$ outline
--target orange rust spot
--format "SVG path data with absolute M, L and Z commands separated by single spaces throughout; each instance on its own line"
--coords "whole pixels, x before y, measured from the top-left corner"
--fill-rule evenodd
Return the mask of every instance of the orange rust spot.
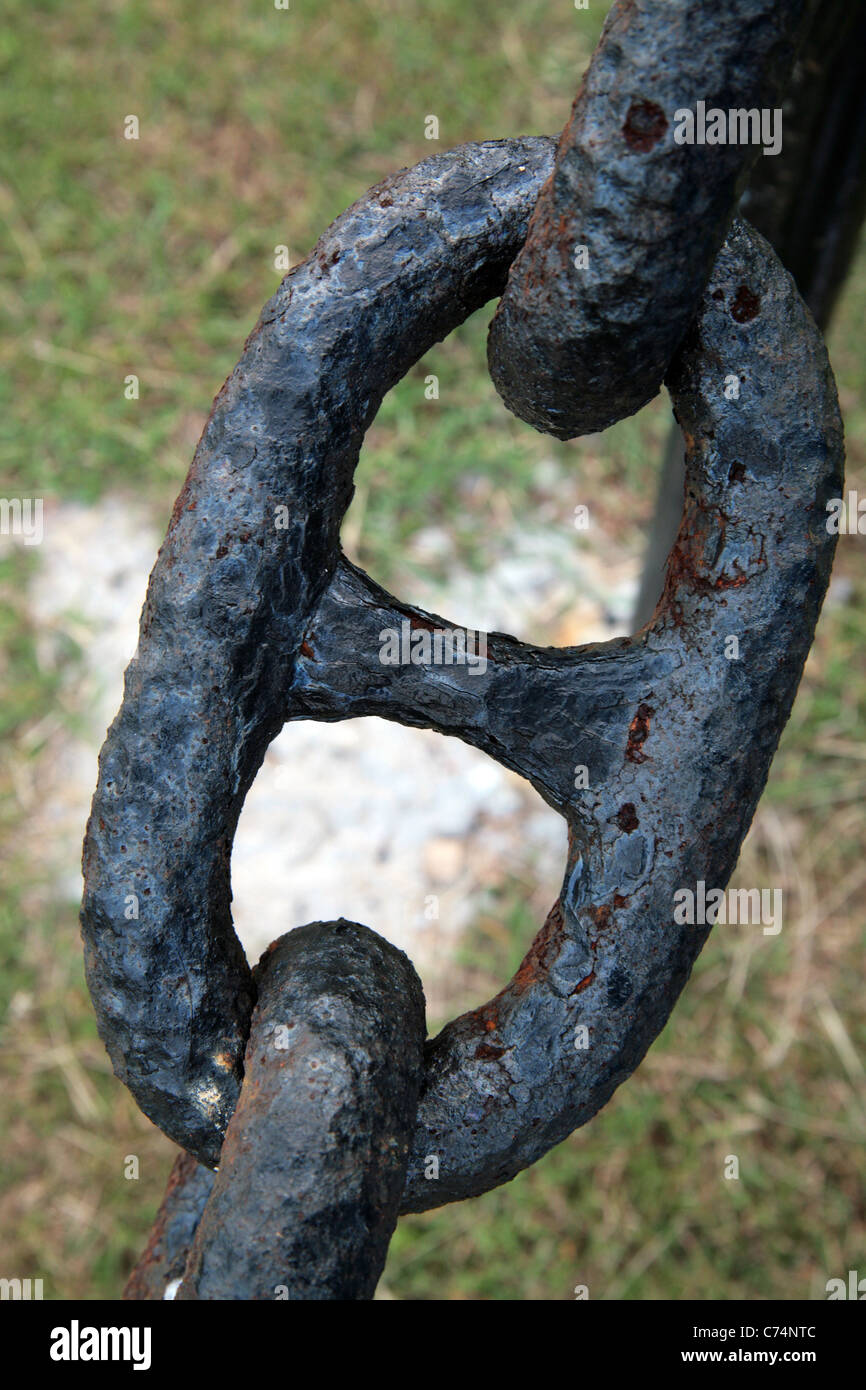
M 498 1001 L 505 991 L 501 991 L 495 998 L 479 1008 L 468 1013 L 465 1018 L 480 1023 L 486 1032 L 495 1032 L 498 1027 Z
M 711 587 L 716 590 L 724 590 L 737 588 L 741 587 L 747 583 L 749 578 L 748 574 L 741 572 L 734 577 L 723 574 L 713 582 Z
M 630 761 L 637 764 L 643 763 L 647 756 L 643 751 L 643 746 L 650 733 L 650 718 L 655 711 L 647 704 L 642 702 L 639 706 L 635 716 L 630 724 L 625 757 Z
M 572 991 L 572 994 L 576 994 L 583 991 L 592 983 L 595 978 L 595 972 L 593 971 L 583 978 Z
M 617 823 L 622 830 L 627 833 L 631 833 L 640 826 L 636 811 L 633 803 L 625 803 L 617 813 L 615 818 Z
M 602 904 L 587 909 L 588 913 L 592 918 L 599 930 L 605 930 L 610 924 L 611 908 L 610 904 Z
M 497 1060 L 503 1055 L 506 1050 L 505 1048 L 486 1043 L 480 1043 L 477 1047 L 474 1055 L 476 1060 Z
M 678 627 L 683 621 L 682 607 L 676 595 L 683 585 L 695 592 L 711 592 L 730 587 L 738 587 L 747 581 L 748 576 L 738 576 L 732 581 L 723 575 L 713 582 L 708 579 L 704 566 L 705 551 L 708 537 L 704 534 L 698 534 L 684 524 L 669 555 L 663 595 L 656 611 L 665 607 Z M 718 519 L 724 539 L 725 517 L 718 513 Z
M 305 639 L 302 644 L 300 649 L 301 655 L 309 659 L 315 659 L 315 653 L 307 640 Z
M 663 110 L 657 103 L 645 99 L 631 102 L 622 130 L 623 136 L 628 147 L 635 152 L 644 153 L 652 149 L 661 139 L 668 127 L 667 119 Z
M 189 502 L 191 487 L 192 472 L 191 468 L 175 501 L 168 526 L 167 536 L 171 534 L 179 521 L 183 511 L 191 509 Z
M 517 993 L 522 993 L 544 973 L 558 953 L 560 942 L 564 927 L 561 904 L 557 902 L 551 910 L 514 977 L 511 986 Z
M 746 285 L 739 285 L 730 309 L 731 317 L 738 323 L 747 323 L 756 317 L 760 309 L 760 297 Z

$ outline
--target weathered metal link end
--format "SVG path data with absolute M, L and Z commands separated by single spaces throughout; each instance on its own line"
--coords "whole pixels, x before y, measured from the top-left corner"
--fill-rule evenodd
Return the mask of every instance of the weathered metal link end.
M 340 556 L 339 528 L 362 438 L 384 394 L 432 343 L 500 289 L 553 156 L 549 141 L 530 140 L 459 149 L 386 181 L 341 217 L 274 296 L 214 407 L 153 575 L 123 707 L 106 740 L 85 852 L 86 890 L 82 918 L 88 978 L 102 1033 L 117 1069 L 147 1114 L 198 1157 L 215 1164 L 240 1086 L 253 985 L 230 924 L 229 856 L 239 809 L 270 739 L 286 720 L 377 715 L 459 736 L 525 777 L 566 818 L 571 838 L 560 896 L 513 980 L 492 1001 L 451 1023 L 429 1044 L 402 1209 L 419 1210 L 477 1194 L 511 1178 L 595 1114 L 638 1063 L 667 1020 L 711 925 L 674 917 L 678 890 L 726 886 L 792 704 L 828 580 L 835 540 L 826 529 L 826 502 L 842 489 L 843 444 L 838 404 L 823 342 L 790 277 L 761 237 L 736 221 L 667 380 L 688 451 L 685 512 L 654 621 L 634 637 L 575 649 L 546 650 L 493 633 L 481 666 L 382 661 L 382 629 L 456 629 L 389 596 Z M 252 1103 L 263 1054 L 253 1042 L 243 1105 Z M 131 921 L 123 911 L 131 892 L 141 909 Z
M 183 1275 L 191 1244 L 205 1205 L 214 1183 L 214 1173 L 196 1161 L 190 1154 L 181 1153 L 173 1165 L 162 1203 L 156 1216 L 146 1248 L 132 1272 L 123 1293 L 123 1300 L 158 1301 L 173 1297 Z
M 724 237 L 739 189 L 761 147 L 758 143 L 702 143 L 697 105 L 742 113 L 773 109 L 792 62 L 805 11 L 804 0 L 726 0 L 721 4 L 679 0 L 620 0 L 612 8 L 558 148 L 554 173 L 542 189 L 525 246 L 516 260 L 489 333 L 488 358 L 492 379 L 509 409 L 536 428 L 564 439 L 604 429 L 655 397 L 675 351 L 685 333 Z M 690 111 L 697 116 L 694 143 L 675 142 L 676 112 Z
M 197 1230 L 178 1300 L 360 1300 L 372 1298 L 398 1214 L 423 1071 L 425 1008 L 422 987 L 408 957 L 363 925 L 341 921 L 313 924 L 288 933 L 269 949 L 256 971 L 258 996 L 245 1057 L 245 1081 L 223 1145 L 219 1169 Z
M 307 623 L 338 562 L 340 524 L 353 492 L 352 478 L 364 434 L 386 392 L 437 341 L 503 288 L 508 265 L 522 242 L 540 184 L 552 168 L 552 141 L 532 138 L 461 147 L 384 181 L 336 220 L 304 263 L 291 271 L 265 308 L 237 366 L 214 403 L 150 581 L 136 655 L 127 670 L 123 705 L 106 738 L 84 849 L 85 888 L 81 919 L 86 971 L 98 1025 L 116 1071 L 150 1119 L 203 1162 L 214 1166 L 240 1088 L 242 1056 L 254 997 L 248 967 L 230 920 L 231 845 L 244 797 L 283 718 L 284 701 Z

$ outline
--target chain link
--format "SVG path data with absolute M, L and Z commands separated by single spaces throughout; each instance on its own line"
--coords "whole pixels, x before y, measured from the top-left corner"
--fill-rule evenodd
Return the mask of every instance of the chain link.
M 126 1291 L 135 1298 L 186 1298 L 371 1297 L 396 1216 L 481 1193 L 511 1178 L 597 1112 L 663 1028 L 711 925 L 673 920 L 674 893 L 686 883 L 727 884 L 795 694 L 829 576 L 834 540 L 823 525 L 825 500 L 840 490 L 844 449 L 835 391 L 821 337 L 769 246 L 741 220 L 725 233 L 745 154 L 678 150 L 667 113 L 723 73 L 725 93 L 766 91 L 787 62 L 801 4 L 732 3 L 712 23 L 725 40 L 712 56 L 687 45 L 686 4 L 635 0 L 615 7 L 557 156 L 546 138 L 468 145 L 385 180 L 341 216 L 265 307 L 238 365 L 215 401 L 152 577 L 121 710 L 106 739 L 85 847 L 84 959 L 99 1026 L 115 1067 L 144 1111 L 198 1161 L 178 1164 L 150 1244 Z M 338 537 L 363 436 L 385 393 L 439 339 L 504 287 L 535 210 L 529 244 L 519 256 L 491 334 L 491 366 L 510 405 L 538 426 L 566 436 L 635 410 L 665 375 L 688 451 L 685 512 L 654 621 L 631 639 L 558 652 L 491 635 L 484 667 L 381 664 L 382 630 L 456 631 L 455 625 L 396 600 L 342 557 Z M 450 1023 L 422 1052 L 423 995 L 406 959 L 358 924 L 317 924 L 283 936 L 251 976 L 230 920 L 229 857 L 240 808 L 272 738 L 286 720 L 373 714 L 461 737 L 526 778 L 568 822 L 569 846 L 561 893 L 513 980 L 487 1005 Z M 584 302 L 560 261 L 581 231 L 600 270 Z M 124 920 L 129 892 L 143 904 L 138 921 Z M 278 1026 L 290 1028 L 286 1052 L 271 1046 Z M 665 271 L 687 249 L 674 284 Z M 731 636 L 749 660 L 730 660 Z
M 529 424 L 563 439 L 601 430 L 641 408 L 656 395 L 693 316 L 728 227 L 742 184 L 762 147 L 724 128 L 722 142 L 707 146 L 696 128 L 693 141 L 678 139 L 676 115 L 703 107 L 738 115 L 774 108 L 789 75 L 808 12 L 807 0 L 726 0 L 722 4 L 679 0 L 620 0 L 609 12 L 600 41 L 559 142 L 553 173 L 541 191 L 525 244 L 514 263 L 490 330 L 488 357 L 491 376 L 507 406 Z

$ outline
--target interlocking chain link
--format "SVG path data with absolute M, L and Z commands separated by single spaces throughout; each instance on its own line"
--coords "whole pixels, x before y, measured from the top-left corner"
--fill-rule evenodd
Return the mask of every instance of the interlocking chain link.
M 437 341 L 502 288 L 554 163 L 553 142 L 539 138 L 463 147 L 385 180 L 340 217 L 270 300 L 210 415 L 152 576 L 122 708 L 107 737 L 85 847 L 82 921 L 88 982 L 111 1061 L 143 1110 L 217 1178 L 182 1163 L 128 1297 L 157 1297 L 186 1270 L 179 1297 L 370 1297 L 396 1215 L 475 1195 L 509 1179 L 594 1115 L 640 1060 L 665 1023 L 710 927 L 674 921 L 674 894 L 686 883 L 726 886 L 793 701 L 829 577 L 834 541 L 824 526 L 826 500 L 840 491 L 844 448 L 834 385 L 820 335 L 771 249 L 745 222 L 735 220 L 722 244 L 729 208 L 714 181 L 700 253 L 691 265 L 690 327 L 662 320 L 653 361 L 666 378 L 688 453 L 685 511 L 654 621 L 632 638 L 559 652 L 491 634 L 484 667 L 381 664 L 382 629 L 454 631 L 456 625 L 394 599 L 342 556 L 338 538 L 363 437 L 385 393 Z M 229 863 L 238 814 L 270 741 L 288 719 L 341 719 L 368 713 L 458 736 L 525 777 L 568 822 L 569 846 L 561 893 L 513 980 L 490 1003 L 450 1023 L 421 1056 L 420 995 L 394 950 L 357 924 L 317 924 L 280 940 L 253 979 L 231 925 Z M 305 1212 L 330 1212 L 341 1181 L 357 1223 L 350 1239 L 326 1216 L 306 1227 L 297 1204 L 302 1182 Z M 328 1118 L 341 1086 L 357 1119 L 357 1147 Z M 303 1090 L 318 1046 L 330 1057 L 314 1105 Z M 760 28 L 762 64 L 778 53 L 780 28 Z M 631 256 L 627 217 L 604 255 Z M 653 8 L 648 2 L 616 7 L 642 24 Z M 603 82 L 586 83 L 601 130 Z M 187 1261 L 190 1211 L 205 1208 Z M 290 1027 L 284 1055 L 268 1043 L 280 1025 Z M 143 904 L 138 921 L 124 919 L 128 892 Z M 652 339 L 651 306 L 638 312 L 640 332 Z M 732 198 L 737 178 L 729 160 L 721 182 Z M 764 15 L 769 6 L 740 2 L 731 11 Z M 731 636 L 745 660 L 729 660 Z
M 553 173 L 540 192 L 526 243 L 514 262 L 490 331 L 488 357 L 491 375 L 508 408 L 532 425 L 563 439 L 601 430 L 639 409 L 655 396 L 690 323 L 724 237 L 741 187 L 762 145 L 738 137 L 749 131 L 748 112 L 774 108 L 790 70 L 808 11 L 807 0 L 735 0 L 696 4 L 694 0 L 620 0 L 609 12 L 601 38 L 559 142 Z M 725 112 L 726 124 L 710 134 L 725 141 L 707 147 L 698 128 L 692 141 L 678 139 L 677 112 L 698 112 L 698 105 Z M 728 111 L 737 113 L 736 133 L 727 128 Z

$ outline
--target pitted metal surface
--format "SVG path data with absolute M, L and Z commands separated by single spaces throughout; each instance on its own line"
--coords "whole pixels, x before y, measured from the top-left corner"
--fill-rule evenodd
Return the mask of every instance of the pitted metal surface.
M 85 845 L 82 920 L 88 983 L 111 1060 L 144 1111 L 189 1153 L 177 1163 L 150 1244 L 127 1289 L 127 1298 L 371 1298 L 397 1215 L 476 1195 L 505 1182 L 594 1115 L 636 1066 L 665 1023 L 712 925 L 676 916 L 677 894 L 726 888 L 796 692 L 829 576 L 835 539 L 826 528 L 826 501 L 842 489 L 843 441 L 835 389 L 820 334 L 772 250 L 744 221 L 727 222 L 755 147 L 676 144 L 671 119 L 700 101 L 728 110 L 771 105 L 792 60 L 805 0 L 735 0 L 719 8 L 672 0 L 625 0 L 615 6 L 557 153 L 545 138 L 468 145 L 385 180 L 340 217 L 266 305 L 237 367 L 216 398 L 152 575 L 121 710 L 107 736 Z M 382 659 L 386 631 L 433 639 L 460 627 L 394 599 L 343 557 L 338 537 L 364 435 L 385 394 L 437 340 L 505 288 L 490 334 L 490 370 L 509 406 L 533 424 L 562 437 L 602 428 L 652 398 L 664 376 L 686 446 L 685 510 L 654 619 L 632 638 L 559 651 L 486 634 L 482 662 Z M 239 813 L 270 741 L 286 721 L 376 715 L 465 739 L 527 779 L 568 822 L 569 846 L 560 895 L 512 981 L 489 1003 L 455 1020 L 424 1046 L 423 993 L 407 960 L 358 923 L 316 923 L 283 936 L 252 975 L 231 924 L 230 855 Z
M 559 143 L 554 171 L 541 191 L 525 245 L 515 261 L 490 331 L 488 359 L 492 378 L 509 409 L 533 426 L 563 439 L 601 430 L 639 409 L 658 393 L 675 351 L 686 332 L 724 236 L 742 184 L 762 145 L 737 141 L 712 144 L 677 142 L 677 112 L 719 109 L 725 112 L 774 111 L 808 10 L 804 0 L 728 0 L 722 4 L 695 4 L 693 0 L 620 0 L 612 8 Z
M 407 956 L 359 923 L 315 923 L 288 933 L 270 948 L 255 971 L 259 997 L 247 1045 L 244 1084 L 223 1145 L 219 1170 L 199 1224 L 177 1298 L 181 1300 L 359 1300 L 372 1298 L 397 1220 L 422 1077 L 425 1012 L 422 986 Z
M 323 718 L 373 714 L 458 735 L 527 778 L 569 822 L 570 846 L 561 895 L 512 982 L 489 1004 L 453 1022 L 431 1043 L 403 1210 L 419 1210 L 480 1193 L 510 1178 L 593 1116 L 637 1065 L 665 1023 L 710 927 L 674 923 L 675 892 L 703 883 L 722 890 L 728 882 L 794 698 L 829 576 L 835 540 L 826 530 L 826 501 L 842 488 L 843 440 L 835 389 L 822 339 L 786 271 L 763 239 L 739 220 L 729 234 L 694 323 L 668 377 L 672 402 L 687 444 L 687 482 L 683 522 L 668 564 L 665 592 L 652 623 L 631 639 L 567 650 L 538 649 L 494 633 L 487 640 L 487 669 L 395 667 L 386 682 L 377 659 L 379 632 L 407 620 L 412 627 L 451 628 L 450 622 L 398 603 L 342 559 L 307 633 L 286 713 Z M 439 1154 L 439 1181 L 424 1177 L 424 1158 Z M 575 789 L 577 768 L 587 768 L 589 786 Z
M 391 599 L 339 556 L 338 529 L 363 426 L 376 407 L 364 366 L 381 386 L 397 374 L 371 337 L 375 329 L 413 361 L 445 323 L 446 303 L 468 310 L 500 281 L 551 153 L 540 141 L 458 151 L 383 185 L 344 216 L 272 301 L 212 416 L 154 574 L 123 710 L 107 741 L 86 855 L 88 970 L 104 1036 L 143 1108 L 196 1156 L 215 1162 L 238 1088 L 251 990 L 228 915 L 228 855 L 241 800 L 269 738 L 288 718 L 378 714 L 463 737 L 525 776 L 568 820 L 572 840 L 560 898 L 515 978 L 493 1002 L 451 1024 L 431 1044 L 403 1208 L 411 1211 L 480 1192 L 512 1176 L 596 1112 L 639 1061 L 669 1014 L 708 929 L 673 924 L 673 892 L 701 880 L 725 887 L 792 702 L 827 581 L 833 545 L 824 525 L 824 502 L 841 488 L 841 428 L 825 349 L 786 272 L 756 233 L 735 223 L 669 384 L 689 450 L 686 510 L 657 618 L 634 639 L 555 652 L 492 634 L 483 675 L 464 667 L 382 666 L 380 633 L 393 624 L 441 625 Z M 137 888 L 148 903 L 138 923 L 121 925 L 123 894 Z M 289 531 L 274 531 L 274 511 L 289 503 Z M 423 1177 L 423 1158 L 439 1154 L 439 1179 Z M 588 768 L 589 788 L 574 789 L 578 766 Z M 349 334 L 366 349 L 360 363 L 349 352 Z M 731 635 L 741 644 L 739 660 L 724 654 Z M 588 1029 L 589 1047 L 575 1047 L 576 1028 Z M 378 266 L 383 304 L 373 293 Z

